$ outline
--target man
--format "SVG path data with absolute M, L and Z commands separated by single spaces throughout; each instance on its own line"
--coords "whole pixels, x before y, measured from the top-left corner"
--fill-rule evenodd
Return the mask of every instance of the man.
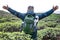
M 7 6 L 3 6 L 3 8 L 7 10 L 13 14 L 14 15 L 18 17 L 19 19 L 20 17 L 23 22 L 26 15 L 27 14 L 29 14 L 34 15 L 34 14 L 38 16 L 40 21 L 41 19 L 46 17 L 53 13 L 54 11 L 58 9 L 58 6 L 54 6 L 56 7 L 52 6 L 54 7 L 50 10 L 44 13 L 41 14 L 37 13 L 39 14 L 35 13 L 34 12 L 34 7 L 33 6 L 29 6 L 26 14 L 20 13 L 14 10 L 9 7 L 8 8 L 8 4 Z M 35 30 L 32 35 L 33 40 L 37 40 L 37 28 L 35 26 L 35 29 L 33 30 Z

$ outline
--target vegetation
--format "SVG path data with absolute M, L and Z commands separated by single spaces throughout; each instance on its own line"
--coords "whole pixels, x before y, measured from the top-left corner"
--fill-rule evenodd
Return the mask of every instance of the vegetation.
M 19 31 L 20 25 L 21 27 L 22 20 L 11 14 L 7 12 L 0 10 L 0 40 L 31 40 L 29 39 L 33 40 L 30 38 L 32 36 L 28 34 L 25 34 L 22 30 L 22 32 Z M 44 36 L 50 36 L 48 37 L 52 40 L 54 40 L 54 38 L 58 35 L 60 35 L 60 14 L 53 14 L 39 21 L 37 26 L 39 26 L 37 27 L 41 29 L 37 31 L 39 32 L 38 33 L 37 36 L 38 40 L 42 40 L 46 37 Z

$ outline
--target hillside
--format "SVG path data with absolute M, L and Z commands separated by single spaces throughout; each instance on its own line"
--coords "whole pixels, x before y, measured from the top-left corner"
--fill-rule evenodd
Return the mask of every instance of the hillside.
M 21 19 L 18 18 L 10 13 L 0 10 L 0 40 L 32 40 L 30 39 L 31 35 L 25 34 L 24 32 L 20 32 L 21 21 L 22 23 Z M 58 36 L 57 35 L 60 35 L 60 14 L 51 14 L 51 15 L 43 19 L 38 22 L 38 25 L 37 25 L 40 30 L 38 30 L 38 32 L 37 36 L 38 40 L 46 40 L 44 39 L 48 40 L 46 39 L 50 38 L 50 40 L 56 40 L 54 39 Z M 48 38 L 45 38 L 46 37 Z M 59 37 L 60 37 L 60 36 L 59 36 Z
M 12 20 L 16 19 L 15 20 L 17 19 L 18 20 L 20 19 L 10 13 L 0 10 L 0 19 L 5 18 L 7 18 Z M 60 19 L 60 14 L 51 14 L 51 15 L 41 20 L 47 21 L 50 20 L 56 20 Z
M 0 22 L 4 22 L 9 21 L 7 22 L 11 21 L 9 22 L 14 21 L 20 21 L 20 19 L 10 13 L 0 10 Z

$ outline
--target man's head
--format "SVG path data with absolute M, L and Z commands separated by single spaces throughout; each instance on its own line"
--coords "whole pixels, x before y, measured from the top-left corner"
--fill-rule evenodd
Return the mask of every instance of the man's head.
M 28 13 L 33 12 L 34 12 L 34 7 L 32 6 L 28 6 L 28 10 L 27 11 Z

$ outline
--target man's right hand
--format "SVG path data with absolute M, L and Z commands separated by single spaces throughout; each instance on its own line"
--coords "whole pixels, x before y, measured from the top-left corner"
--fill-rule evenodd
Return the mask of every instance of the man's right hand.
M 4 9 L 8 10 L 9 6 L 8 8 L 8 4 L 7 6 L 3 6 L 3 10 Z

